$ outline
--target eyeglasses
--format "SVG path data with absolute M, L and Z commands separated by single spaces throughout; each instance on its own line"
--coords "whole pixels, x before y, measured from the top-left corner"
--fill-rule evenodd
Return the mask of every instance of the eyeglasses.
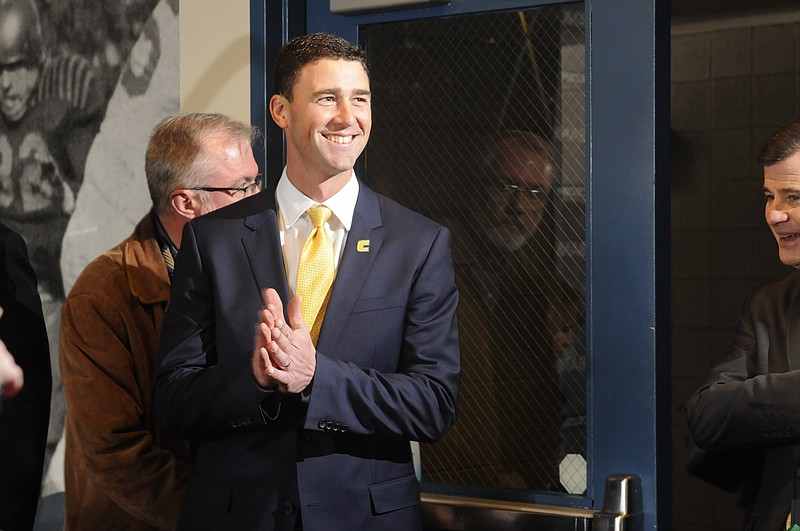
M 185 188 L 188 190 L 212 192 L 226 192 L 232 197 L 246 197 L 258 193 L 261 189 L 261 182 L 262 176 L 260 173 L 254 182 L 252 183 L 245 184 L 239 187 L 197 187 Z
M 512 183 L 504 183 L 500 184 L 494 184 L 490 185 L 490 189 L 498 194 L 505 196 L 509 196 L 517 194 L 523 194 L 524 197 L 530 200 L 540 201 L 538 202 L 544 201 L 547 197 L 546 191 L 538 187 L 533 186 L 522 186 Z

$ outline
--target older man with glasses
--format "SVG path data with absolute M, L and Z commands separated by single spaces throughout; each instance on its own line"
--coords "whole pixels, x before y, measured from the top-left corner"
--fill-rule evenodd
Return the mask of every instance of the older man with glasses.
M 459 480 L 467 484 L 525 490 L 560 490 L 558 473 L 564 438 L 562 434 L 563 393 L 560 388 L 555 340 L 549 317 L 558 318 L 562 281 L 555 273 L 554 261 L 553 202 L 557 171 L 549 141 L 532 131 L 504 130 L 491 136 L 476 162 L 472 187 L 453 217 L 445 222 L 453 231 L 453 251 L 460 297 L 458 311 L 463 373 L 459 396 L 459 421 L 437 446 L 425 450 L 429 456 L 469 455 L 473 470 L 459 471 Z
M 485 163 L 486 176 L 483 181 L 486 191 L 486 200 L 477 207 L 483 214 L 482 223 L 476 224 L 485 231 L 488 242 L 498 250 L 513 253 L 524 252 L 524 247 L 532 245 L 535 236 L 539 233 L 553 184 L 554 165 L 550 153 L 551 147 L 547 141 L 532 132 L 511 130 L 503 132 L 491 145 Z M 533 268 L 542 268 L 541 264 L 533 263 Z
M 155 128 L 146 152 L 145 172 L 153 205 L 129 238 L 90 263 L 77 279 L 65 303 L 61 320 L 60 363 L 67 406 L 65 473 L 66 530 L 103 529 L 147 530 L 176 528 L 191 458 L 187 443 L 165 439 L 153 421 L 151 411 L 151 380 L 160 330 L 169 298 L 172 272 L 184 225 L 191 219 L 259 192 L 260 176 L 251 147 L 258 130 L 219 114 L 191 113 L 168 117 Z
M 186 190 L 213 192 L 226 192 L 231 197 L 238 200 L 261 191 L 261 185 L 259 181 L 263 175 L 259 174 L 257 177 L 255 182 L 237 187 L 214 187 L 202 186 L 189 188 Z

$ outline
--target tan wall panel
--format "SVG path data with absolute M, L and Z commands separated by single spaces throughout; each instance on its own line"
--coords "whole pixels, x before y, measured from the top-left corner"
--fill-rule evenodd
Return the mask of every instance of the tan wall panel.
M 250 113 L 249 0 L 230 0 L 223 2 L 215 0 L 192 0 L 180 2 L 180 111 L 222 112 L 249 124 Z

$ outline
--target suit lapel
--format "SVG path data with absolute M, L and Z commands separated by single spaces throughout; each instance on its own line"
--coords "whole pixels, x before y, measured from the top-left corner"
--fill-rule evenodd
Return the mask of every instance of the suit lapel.
M 274 199 L 274 188 L 263 191 L 260 195 L 264 196 L 265 206 L 257 212 L 246 217 L 244 221 L 245 226 L 252 229 L 251 233 L 245 235 L 242 240 L 249 263 L 260 292 L 269 287 L 275 288 L 286 306 L 289 300 L 289 290 L 285 270 L 280 240 L 280 234 Z
M 377 194 L 360 182 L 359 194 L 354 213 L 353 222 L 349 232 L 323 323 L 318 343 L 330 353 L 334 348 L 364 284 L 363 279 L 367 277 L 381 247 L 383 242 L 382 219 Z

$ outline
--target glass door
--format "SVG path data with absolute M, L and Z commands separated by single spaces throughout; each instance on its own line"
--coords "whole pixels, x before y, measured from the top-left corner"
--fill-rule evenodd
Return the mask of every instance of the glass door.
M 459 398 L 459 421 L 442 442 L 420 447 L 421 475 L 423 482 L 456 486 L 479 495 L 529 498 L 531 492 L 584 494 L 586 481 L 585 385 L 585 273 L 584 36 L 582 3 L 371 24 L 361 27 L 359 38 L 369 53 L 375 129 L 363 161 L 363 176 L 371 187 L 451 228 L 460 300 L 458 312 L 463 368 Z

